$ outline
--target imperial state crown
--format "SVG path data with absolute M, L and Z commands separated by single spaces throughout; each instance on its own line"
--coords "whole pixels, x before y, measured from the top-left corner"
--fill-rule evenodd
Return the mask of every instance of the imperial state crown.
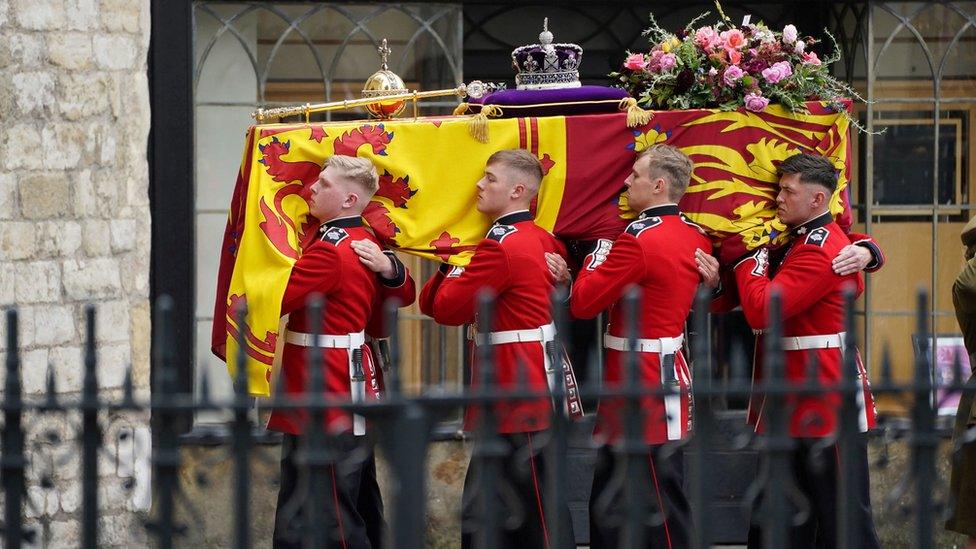
M 517 47 L 512 53 L 513 66 L 517 72 L 515 79 L 518 90 L 573 88 L 580 87 L 579 70 L 583 52 L 582 48 L 576 44 L 566 43 L 553 44 L 553 34 L 548 29 L 548 18 L 545 18 L 543 31 L 539 36 L 540 43 Z

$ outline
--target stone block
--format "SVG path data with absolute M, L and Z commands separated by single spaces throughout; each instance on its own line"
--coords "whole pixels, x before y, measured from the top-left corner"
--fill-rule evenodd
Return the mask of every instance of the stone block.
M 0 173 L 0 220 L 12 219 L 17 216 L 17 176 L 13 173 Z
M 136 221 L 131 219 L 110 220 L 111 232 L 111 247 L 113 252 L 119 252 L 128 251 L 134 249 L 136 241 L 137 233 Z
M 16 302 L 16 281 L 13 275 L 15 267 L 15 263 L 5 262 L 0 262 L 0 308 L 6 307 L 12 305 Z
M 88 68 L 91 62 L 92 52 L 92 39 L 90 35 L 83 33 L 55 33 L 48 38 L 47 47 L 48 58 L 50 62 L 57 66 L 70 70 L 82 70 Z
M 120 261 L 124 292 L 130 295 L 143 296 L 148 296 L 149 286 L 148 282 L 149 266 L 150 261 L 148 249 L 131 253 L 123 257 Z
M 33 258 L 37 254 L 36 232 L 33 224 L 29 222 L 6 221 L 0 224 L 0 257 L 7 261 Z
M 122 211 L 125 193 L 124 185 L 120 184 L 118 169 L 106 168 L 92 171 L 92 179 L 96 199 L 95 206 L 99 217 L 106 218 L 117 218 L 124 217 Z
M 73 121 L 103 113 L 108 109 L 110 99 L 107 84 L 110 80 L 104 75 L 67 73 L 59 75 L 58 86 L 58 105 L 64 118 Z
M 133 39 L 127 36 L 113 35 L 100 35 L 93 38 L 93 51 L 96 63 L 100 68 L 108 70 L 120 70 L 137 68 L 137 60 L 140 56 L 140 52 L 136 47 Z
M 99 343 L 125 342 L 129 340 L 130 319 L 129 302 L 124 300 L 96 303 L 96 336 Z
M 19 192 L 22 217 L 29 219 L 45 219 L 62 216 L 71 211 L 71 193 L 63 173 L 46 172 L 37 174 L 27 174 L 20 179 Z
M 73 30 L 90 31 L 98 29 L 100 21 L 99 20 L 98 0 L 63 0 L 65 4 L 65 8 L 71 15 L 66 22 L 66 28 Z
M 38 349 L 25 352 L 21 355 L 21 380 L 24 394 L 33 395 L 45 394 L 46 390 L 49 353 L 47 349 Z
M 16 94 L 16 105 L 21 114 L 40 114 L 53 109 L 55 102 L 54 86 L 55 82 L 53 75 L 47 72 L 27 72 L 13 75 L 11 81 Z
M 81 536 L 80 521 L 76 519 L 52 522 L 49 527 L 49 535 L 47 547 L 50 549 L 61 548 L 77 547 Z
M 55 373 L 58 393 L 71 393 L 81 391 L 83 386 L 83 349 L 79 346 L 71 346 L 67 347 L 57 347 L 50 350 L 49 359 Z
M 65 512 L 71 514 L 80 509 L 81 503 L 81 484 L 79 480 L 75 480 L 76 476 L 69 480 L 62 480 L 66 477 L 59 475 L 60 503 L 61 509 Z M 80 464 L 80 452 L 73 452 L 68 463 L 58 469 L 58 473 L 69 470 L 78 471 Z
M 30 486 L 28 489 L 28 500 L 25 506 L 25 515 L 29 518 L 41 516 L 51 516 L 57 513 L 60 507 L 59 500 L 58 491 L 52 488 L 46 489 L 39 486 Z
M 20 306 L 17 308 L 18 320 L 18 347 L 23 348 L 34 346 L 35 306 Z M 6 333 L 6 321 L 4 316 L 4 321 L 0 322 L 0 341 L 4 342 L 3 346 L 6 347 L 7 336 Z
M 32 124 L 22 123 L 3 128 L 0 150 L 5 151 L 0 157 L 3 163 L 2 167 L 8 171 L 12 171 L 22 168 L 35 170 L 40 169 L 45 169 L 44 155 L 41 148 L 42 139 L 40 131 Z
M 43 156 L 45 169 L 68 169 L 77 167 L 83 162 L 90 162 L 94 160 L 93 155 L 95 144 L 83 127 L 77 124 L 69 123 L 48 123 L 41 132 Z
M 98 379 L 100 389 L 106 389 L 121 388 L 123 385 L 126 371 L 129 369 L 131 361 L 131 348 L 127 342 L 122 344 L 109 346 L 100 346 L 97 352 L 98 362 Z
M 67 14 L 63 0 L 13 0 L 12 5 L 14 18 L 22 28 L 33 30 L 53 30 L 63 28 Z
M 69 298 L 77 300 L 88 300 L 96 298 L 117 296 L 121 294 L 121 284 L 119 264 L 116 260 L 107 258 L 84 260 L 66 260 L 63 265 L 63 277 L 65 289 Z
M 77 333 L 73 309 L 70 305 L 46 305 L 34 307 L 34 322 L 33 343 L 40 345 L 57 345 L 71 342 L 77 338 Z M 54 361 L 53 354 L 50 359 Z M 62 379 L 59 374 L 59 381 Z
M 36 237 L 39 257 L 46 258 L 71 256 L 80 248 L 82 240 L 81 224 L 75 221 L 49 221 L 38 223 L 36 227 Z
M 150 378 L 151 326 L 149 301 L 143 298 L 138 300 L 130 311 L 130 343 L 132 350 L 131 356 L 133 367 L 133 386 L 148 388 L 150 383 Z
M 0 40 L 0 67 L 18 65 L 23 69 L 31 69 L 39 66 L 45 58 L 45 43 L 41 34 L 18 33 L 11 32 L 4 34 L 4 40 Z
M 110 225 L 109 221 L 95 220 L 84 221 L 83 228 L 83 247 L 85 254 L 89 257 L 96 257 L 109 255 L 111 251 L 111 238 Z
M 74 194 L 74 215 L 79 218 L 88 217 L 96 217 L 98 210 L 97 197 L 95 191 L 92 175 L 90 170 L 81 170 L 73 177 L 72 186 Z
M 15 270 L 17 299 L 18 303 L 49 303 L 61 301 L 61 274 L 58 262 L 52 261 L 35 261 L 37 262 L 18 263 Z
M 101 4 L 101 13 L 102 23 L 105 28 L 111 32 L 125 32 L 135 34 L 140 32 L 141 28 L 140 18 L 142 14 L 143 7 L 146 2 L 127 0 L 103 0 Z

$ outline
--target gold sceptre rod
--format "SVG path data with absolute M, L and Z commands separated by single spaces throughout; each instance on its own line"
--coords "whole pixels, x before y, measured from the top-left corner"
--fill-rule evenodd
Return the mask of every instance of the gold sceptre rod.
M 455 88 L 449 89 L 422 91 L 411 91 L 396 94 L 314 104 L 307 104 L 298 106 L 282 107 L 266 109 L 260 108 L 250 114 L 258 123 L 264 123 L 266 119 L 279 118 L 303 114 L 307 122 L 310 113 L 349 109 L 371 104 L 402 100 L 413 100 L 416 116 L 416 100 L 448 96 L 457 96 L 463 98 L 467 96 L 467 87 L 464 83 Z

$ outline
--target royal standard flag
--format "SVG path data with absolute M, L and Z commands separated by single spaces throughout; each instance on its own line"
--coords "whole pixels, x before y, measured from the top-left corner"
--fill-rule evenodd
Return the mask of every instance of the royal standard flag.
M 524 148 L 538 157 L 545 172 L 540 194 L 533 206 L 538 224 L 564 239 L 588 240 L 616 237 L 631 216 L 622 187 L 637 153 L 660 142 L 679 147 L 695 161 L 695 170 L 681 209 L 710 233 L 723 262 L 782 237 L 783 226 L 775 219 L 776 163 L 800 151 L 829 156 L 841 171 L 840 186 L 830 205 L 843 227 L 851 224 L 846 198 L 850 155 L 847 116 L 811 102 L 806 114 L 791 114 L 773 105 L 762 113 L 699 110 L 659 112 L 643 127 L 627 128 L 625 114 L 512 118 L 487 121 L 487 143 L 472 137 L 470 117 L 253 126 L 247 136 L 222 248 L 212 339 L 213 352 L 226 360 L 233 374 L 240 341 L 244 341 L 249 392 L 267 396 L 278 333 L 281 298 L 303 241 L 314 236 L 318 223 L 309 217 L 303 194 L 316 179 L 326 158 L 335 154 L 370 158 L 381 176 L 379 189 L 363 216 L 383 243 L 401 251 L 463 267 L 492 222 L 475 210 L 476 185 L 492 152 L 508 148 Z M 236 312 L 243 306 L 246 314 L 240 326 Z

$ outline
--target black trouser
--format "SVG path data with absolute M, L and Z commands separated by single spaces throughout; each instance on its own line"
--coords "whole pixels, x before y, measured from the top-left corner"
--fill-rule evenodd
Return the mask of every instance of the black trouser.
M 837 486 L 840 467 L 840 450 L 837 443 L 821 447 L 823 439 L 795 439 L 796 445 L 790 455 L 795 486 L 806 500 L 809 507 L 809 518 L 801 524 L 790 527 L 788 532 L 789 548 L 833 548 L 839 545 L 837 535 L 837 512 L 847 513 L 857 538 L 852 546 L 865 549 L 880 548 L 880 543 L 874 525 L 870 501 L 870 488 L 867 452 L 867 434 L 859 434 L 855 440 L 856 470 L 852 476 L 855 484 L 851 488 L 852 499 L 847 506 L 838 501 L 839 496 Z M 753 514 L 749 531 L 748 548 L 762 548 L 764 510 L 760 500 L 757 508 L 759 512 Z M 787 498 L 791 505 L 782 515 L 789 524 L 793 524 L 793 518 L 800 509 Z M 760 463 L 761 470 L 768 468 L 768 462 L 764 457 Z M 775 489 L 790 490 L 787 485 Z
M 575 547 L 575 537 L 566 501 L 558 502 L 559 540 L 551 539 L 546 521 L 550 508 L 548 504 L 547 457 L 543 444 L 548 437 L 546 431 L 540 432 L 497 435 L 500 456 L 492 458 L 479 457 L 482 446 L 476 447 L 465 478 L 462 496 L 462 548 L 467 549 L 482 547 L 481 537 L 485 532 L 484 504 L 497 518 L 498 529 L 492 533 L 497 541 L 496 546 L 505 548 L 558 549 Z M 485 479 L 489 469 L 485 459 L 497 459 L 498 478 Z M 488 489 L 493 491 L 494 499 L 486 501 L 482 498 L 484 481 L 488 481 Z
M 635 469 L 639 474 L 628 476 L 625 457 L 609 445 L 599 448 L 589 503 L 590 547 L 594 549 L 623 547 L 630 543 L 629 535 L 638 534 L 643 540 L 642 546 L 671 549 L 690 547 L 691 521 L 690 509 L 682 487 L 683 477 L 682 451 L 676 448 L 666 448 L 656 445 L 650 446 L 648 452 L 639 456 L 640 460 Z M 642 511 L 637 524 L 628 524 L 628 494 L 629 489 L 640 499 L 636 503 Z M 640 528 L 639 534 L 634 528 Z
M 329 448 L 337 457 L 337 462 L 324 465 L 324 494 L 320 494 L 324 509 L 319 515 L 323 521 L 328 547 L 347 549 L 367 549 L 380 547 L 386 526 L 383 516 L 383 505 L 376 478 L 375 457 L 366 438 L 346 434 L 328 437 Z M 302 548 L 304 538 L 310 538 L 312 531 L 308 525 L 314 517 L 309 517 L 311 481 L 308 464 L 307 437 L 284 433 L 282 445 L 281 470 L 281 482 L 277 502 L 273 540 L 273 548 Z

